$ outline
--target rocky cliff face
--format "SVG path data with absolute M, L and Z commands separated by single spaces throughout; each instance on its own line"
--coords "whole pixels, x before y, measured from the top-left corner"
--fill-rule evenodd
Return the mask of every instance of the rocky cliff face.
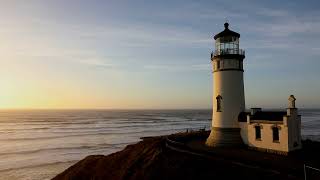
M 54 178 L 54 180 L 68 180 L 72 179 L 76 180 L 89 179 L 110 179 L 114 180 L 127 179 L 139 180 L 144 179 L 160 180 L 165 179 L 269 179 L 303 179 L 303 163 L 307 161 L 314 166 L 320 167 L 320 158 L 317 154 L 320 150 L 320 143 L 310 142 L 311 141 L 304 142 L 304 149 L 301 151 L 289 156 L 283 156 L 248 150 L 234 150 L 230 151 L 226 150 L 219 154 L 219 151 L 210 158 L 176 151 L 166 147 L 166 137 L 155 137 L 145 139 L 137 144 L 129 145 L 123 150 L 106 156 L 100 155 L 89 156 L 69 168 Z M 319 176 L 315 175 L 315 179 L 320 177 L 320 173 Z

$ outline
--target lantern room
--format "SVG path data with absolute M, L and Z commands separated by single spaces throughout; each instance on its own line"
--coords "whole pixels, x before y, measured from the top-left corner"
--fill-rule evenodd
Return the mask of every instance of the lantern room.
M 221 32 L 214 36 L 215 42 L 215 49 L 214 56 L 227 55 L 240 55 L 244 56 L 244 50 L 240 49 L 239 46 L 239 42 L 240 34 L 230 30 L 229 28 L 229 24 L 227 23 L 224 24 L 225 30 Z

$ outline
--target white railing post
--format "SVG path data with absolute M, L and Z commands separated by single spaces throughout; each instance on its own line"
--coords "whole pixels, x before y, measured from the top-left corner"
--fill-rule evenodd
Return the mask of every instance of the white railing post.
M 307 180 L 306 177 L 306 165 L 304 163 L 304 179 Z

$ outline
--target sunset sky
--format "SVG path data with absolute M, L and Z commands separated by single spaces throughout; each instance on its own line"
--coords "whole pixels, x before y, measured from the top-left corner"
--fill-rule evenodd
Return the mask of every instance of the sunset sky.
M 307 108 L 320 108 L 320 3 L 316 1 L 230 1 L 195 1 L 183 0 L 179 1 L 163 0 L 159 1 L 83 0 L 0 0 L 0 109 L 21 108 L 84 108 L 147 109 L 162 108 L 168 109 L 181 108 L 211 108 L 212 88 L 212 76 L 210 62 L 210 52 L 214 50 L 213 35 L 223 30 L 223 25 L 227 18 L 231 29 L 241 34 L 240 47 L 246 50 L 245 67 L 245 94 L 247 107 L 257 106 L 268 108 L 286 107 L 288 95 L 293 94 L 297 97 L 297 106 Z

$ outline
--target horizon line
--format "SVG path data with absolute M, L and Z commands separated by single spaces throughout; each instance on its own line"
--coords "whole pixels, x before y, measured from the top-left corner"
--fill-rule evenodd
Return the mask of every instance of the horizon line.
M 38 110 L 76 110 L 102 110 L 100 111 L 107 110 L 120 110 L 118 111 L 125 110 L 129 111 L 132 110 L 154 110 L 212 110 L 212 108 L 0 108 L 0 111 L 15 111 L 23 110 L 27 111 Z M 283 110 L 287 108 L 275 108 L 265 107 L 267 108 L 262 108 L 263 111 L 263 109 L 272 110 Z M 297 109 L 312 110 L 320 110 L 320 108 L 318 107 L 316 108 L 299 108 Z M 244 111 L 250 111 L 251 108 L 247 109 Z

